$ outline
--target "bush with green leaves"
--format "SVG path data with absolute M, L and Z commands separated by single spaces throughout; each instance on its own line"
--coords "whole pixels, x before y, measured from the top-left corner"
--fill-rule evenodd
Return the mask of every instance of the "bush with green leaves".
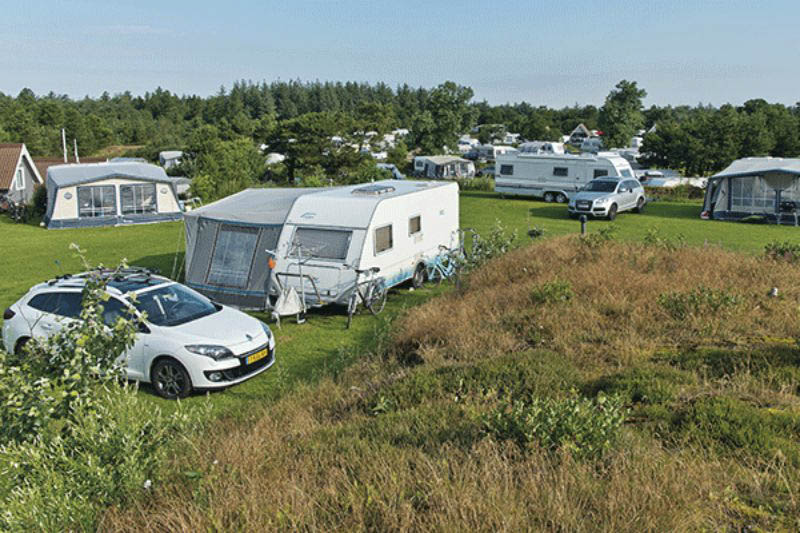
M 615 239 L 618 228 L 615 224 L 610 224 L 604 226 L 595 232 L 590 232 L 580 237 L 580 244 L 589 250 L 595 250 L 601 247 L 605 244 Z
M 786 261 L 792 263 L 800 261 L 800 243 L 795 243 L 788 241 L 770 241 L 765 247 L 765 255 L 768 259 Z
M 728 290 L 709 288 L 705 286 L 701 286 L 686 292 L 675 292 L 662 293 L 657 300 L 660 306 L 675 320 L 684 320 L 693 316 L 699 316 L 703 314 L 709 314 L 726 313 L 742 303 L 742 298 Z
M 532 303 L 537 304 L 544 304 L 568 301 L 572 299 L 574 295 L 569 281 L 555 280 L 536 287 L 531 291 L 530 295 Z
M 648 229 L 643 241 L 645 245 L 660 248 L 671 251 L 683 248 L 687 245 L 686 239 L 684 235 L 680 233 L 676 234 L 673 236 L 665 236 L 657 227 L 652 227 Z
M 508 233 L 500 220 L 496 220 L 492 229 L 486 234 L 481 235 L 473 232 L 471 235 L 471 241 L 469 244 L 464 262 L 464 266 L 466 270 L 472 270 L 481 266 L 493 258 L 504 254 L 511 250 L 515 245 L 518 235 L 516 229 Z
M 49 338 L 29 341 L 19 355 L 0 353 L 0 508 L 0 530 L 86 530 L 95 528 L 98 510 L 111 503 L 120 502 L 142 488 L 145 480 L 155 477 L 174 436 L 190 433 L 204 418 L 201 412 L 180 406 L 168 417 L 151 407 L 146 411 L 134 388 L 125 384 L 123 367 L 117 360 L 135 341 L 137 325 L 130 317 L 121 317 L 110 327 L 103 322 L 103 304 L 109 299 L 105 289 L 108 270 L 96 269 L 88 276 L 83 295 L 83 308 L 78 320 L 65 321 L 59 331 Z
M 576 457 L 586 459 L 595 459 L 601 457 L 617 443 L 627 412 L 620 397 L 600 394 L 595 398 L 583 398 L 574 393 L 570 397 L 563 399 L 549 399 L 534 397 L 526 401 L 508 399 L 484 417 L 484 424 L 487 432 L 499 439 L 512 440 L 524 447 L 535 444 L 546 450 L 552 451 L 566 449 Z
M 475 177 L 464 179 L 459 182 L 460 189 L 463 191 L 481 191 L 490 192 L 494 191 L 494 178 L 487 176 L 475 176 Z

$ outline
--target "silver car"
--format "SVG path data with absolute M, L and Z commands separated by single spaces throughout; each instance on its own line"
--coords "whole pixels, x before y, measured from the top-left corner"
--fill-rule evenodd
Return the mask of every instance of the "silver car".
M 603 217 L 613 220 L 619 212 L 632 210 L 637 213 L 641 213 L 647 202 L 644 189 L 638 180 L 631 178 L 601 177 L 591 181 L 569 201 L 568 208 L 569 214 L 573 219 L 583 215 L 595 217 Z

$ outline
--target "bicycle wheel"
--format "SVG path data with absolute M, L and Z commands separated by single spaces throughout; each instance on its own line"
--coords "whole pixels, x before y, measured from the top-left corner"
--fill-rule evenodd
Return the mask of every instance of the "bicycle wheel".
M 386 302 L 388 292 L 383 281 L 376 281 L 371 285 L 368 298 L 367 297 L 366 306 L 373 315 L 377 315 L 384 309 Z
M 348 302 L 347 313 L 347 319 L 346 328 L 349 329 L 351 325 L 353 316 L 356 312 L 358 296 L 358 291 L 357 287 L 353 289 L 353 293 L 350 298 Z

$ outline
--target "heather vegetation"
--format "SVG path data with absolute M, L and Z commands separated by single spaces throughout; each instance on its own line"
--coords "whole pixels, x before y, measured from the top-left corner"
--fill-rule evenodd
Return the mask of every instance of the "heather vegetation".
M 687 246 L 653 234 L 646 242 L 617 242 L 612 231 L 588 245 L 577 235 L 547 239 L 490 259 L 463 279 L 462 286 L 376 325 L 370 342 L 352 352 L 350 366 L 253 410 L 245 420 L 221 420 L 173 463 L 173 480 L 130 505 L 113 507 L 102 520 L 106 530 L 507 530 L 797 530 L 800 451 L 800 377 L 796 334 L 799 267 L 793 262 L 738 254 L 713 246 Z

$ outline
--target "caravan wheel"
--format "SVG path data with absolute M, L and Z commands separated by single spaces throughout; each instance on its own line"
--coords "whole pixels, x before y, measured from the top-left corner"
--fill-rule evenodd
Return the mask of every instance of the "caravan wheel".
M 559 193 L 556 198 L 556 202 L 559 203 L 567 203 L 568 199 L 566 195 L 562 193 Z
M 554 200 L 555 199 L 555 195 L 551 192 L 546 192 L 544 195 L 544 201 L 548 203 L 552 203 Z
M 426 276 L 425 267 L 424 263 L 419 263 L 416 268 L 412 277 L 412 284 L 413 288 L 417 289 L 421 288 L 425 281 Z

